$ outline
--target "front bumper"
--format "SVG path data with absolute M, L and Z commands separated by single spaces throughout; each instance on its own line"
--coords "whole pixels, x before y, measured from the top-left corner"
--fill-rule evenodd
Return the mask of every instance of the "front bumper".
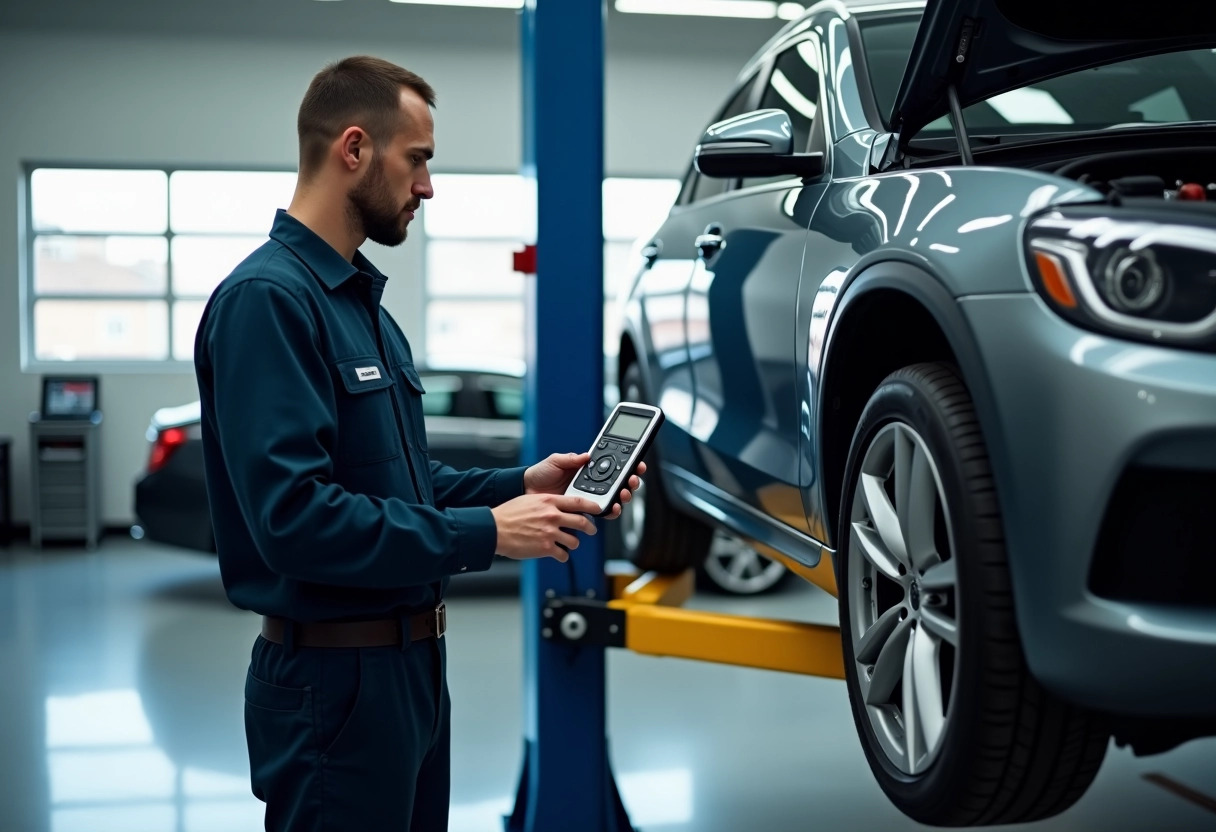
M 1212 587 L 1160 579 L 1163 574 L 1211 576 L 1216 549 L 1210 526 L 1216 523 L 1216 499 L 1206 512 L 1194 502 L 1184 513 L 1165 512 L 1159 494 L 1144 491 L 1142 482 L 1198 484 L 1216 493 L 1216 355 L 1132 343 L 1083 331 L 1055 316 L 1036 295 L 998 295 L 963 298 L 959 304 L 973 332 L 987 377 L 992 412 L 984 414 L 984 428 L 1001 500 L 1019 627 L 1031 671 L 1047 688 L 1076 703 L 1113 713 L 1149 716 L 1216 716 L 1216 602 Z M 1131 528 L 1144 551 L 1129 550 Z

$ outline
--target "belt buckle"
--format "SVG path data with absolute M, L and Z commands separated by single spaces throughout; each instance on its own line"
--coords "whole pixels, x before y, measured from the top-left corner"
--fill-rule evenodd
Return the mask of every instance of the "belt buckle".
M 446 611 L 446 604 L 441 604 L 435 610 L 435 628 L 436 638 L 442 638 L 446 631 L 447 626 Z

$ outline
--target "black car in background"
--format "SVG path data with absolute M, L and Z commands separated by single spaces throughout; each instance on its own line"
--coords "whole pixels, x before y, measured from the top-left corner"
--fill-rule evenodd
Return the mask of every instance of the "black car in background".
M 507 362 L 488 364 L 479 360 L 475 369 L 469 363 L 433 363 L 419 371 L 426 393 L 422 398 L 430 456 L 457 469 L 518 466 L 523 438 L 523 363 Z M 183 406 L 162 408 L 153 415 L 147 434 L 151 447 L 146 470 L 135 485 L 135 536 L 189 549 L 211 552 L 216 551 L 204 481 L 200 423 L 200 405 L 198 401 Z M 714 541 L 710 555 L 698 573 L 700 586 L 727 594 L 750 595 L 764 593 L 783 585 L 789 573 L 735 538 L 722 534 Z M 604 524 L 606 557 L 620 557 L 622 535 L 630 537 L 634 515 L 628 511 L 620 523 Z
M 492 365 L 436 365 L 418 369 L 425 389 L 423 405 L 431 457 L 461 470 L 474 467 L 508 467 L 518 465 L 523 434 L 523 364 L 505 362 Z M 136 536 L 189 549 L 215 552 L 215 546 L 204 480 L 199 401 L 184 405 L 159 409 L 153 416 L 147 434 L 151 447 L 146 471 L 135 485 Z

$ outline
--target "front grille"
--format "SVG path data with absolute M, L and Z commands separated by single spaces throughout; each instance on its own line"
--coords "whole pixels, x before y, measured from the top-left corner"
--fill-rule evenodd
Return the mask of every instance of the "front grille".
M 1098 596 L 1114 600 L 1181 606 L 1216 608 L 1216 472 L 1208 472 L 1137 466 L 1125 471 L 1107 508 L 1090 573 L 1090 589 Z

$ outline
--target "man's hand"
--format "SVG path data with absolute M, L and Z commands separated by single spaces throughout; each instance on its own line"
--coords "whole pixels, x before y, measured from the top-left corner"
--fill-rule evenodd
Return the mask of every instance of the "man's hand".
M 580 454 L 554 454 L 527 469 L 524 475 L 525 494 L 548 494 L 563 495 L 580 470 L 590 462 L 590 453 L 585 452 Z M 646 472 L 646 463 L 639 463 L 635 475 L 631 476 L 626 487 L 621 493 L 621 503 L 614 504 L 613 508 L 605 518 L 611 520 L 619 517 L 624 503 L 628 503 L 641 483 L 639 476 Z
M 563 562 L 569 558 L 568 552 L 577 548 L 580 543 L 571 530 L 594 534 L 598 531 L 593 521 L 585 515 L 595 514 L 597 505 L 586 498 L 561 496 L 550 494 L 528 494 L 508 501 L 492 509 L 497 528 L 496 554 L 518 560 L 545 557 L 552 557 Z
M 554 454 L 527 469 L 524 474 L 525 494 L 564 494 L 579 470 L 590 462 L 590 453 L 577 454 L 568 453 L 566 454 Z

